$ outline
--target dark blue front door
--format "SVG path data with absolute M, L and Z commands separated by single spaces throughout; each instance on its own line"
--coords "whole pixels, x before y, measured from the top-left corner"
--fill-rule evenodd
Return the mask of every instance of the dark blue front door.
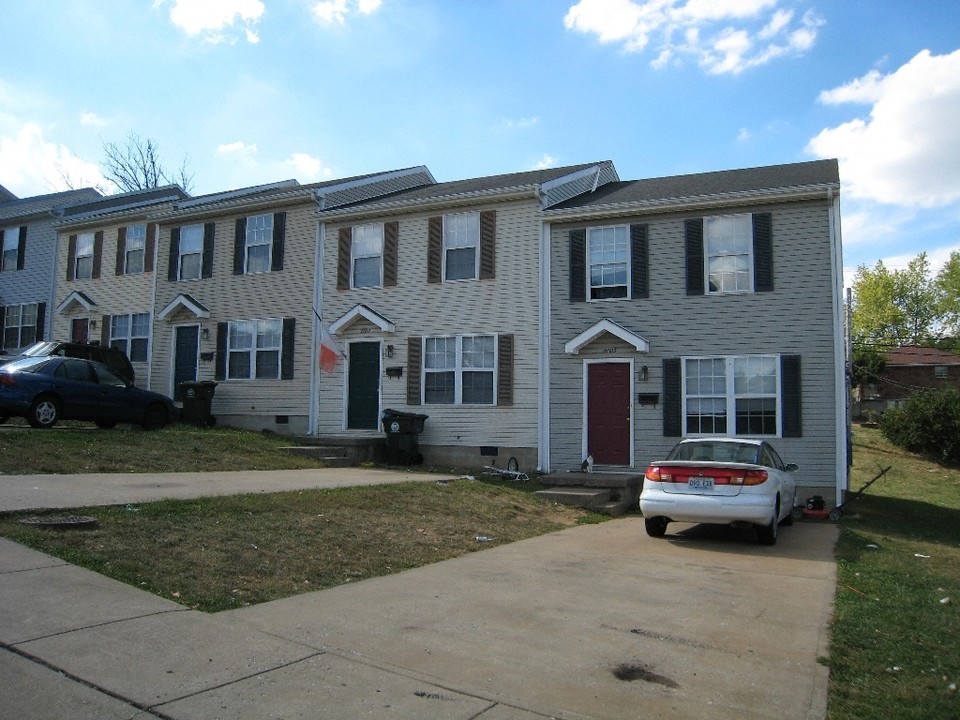
M 174 368 L 174 398 L 179 401 L 183 399 L 179 383 L 197 380 L 199 343 L 199 326 L 194 326 L 175 327 Z
M 349 344 L 348 394 L 347 425 L 348 429 L 377 429 L 379 420 L 380 343 L 376 342 L 358 342 Z

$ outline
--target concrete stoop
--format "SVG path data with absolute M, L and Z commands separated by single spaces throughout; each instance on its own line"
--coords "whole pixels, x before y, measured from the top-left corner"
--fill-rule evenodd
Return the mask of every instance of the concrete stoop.
M 280 448 L 290 454 L 322 460 L 328 467 L 345 467 L 358 466 L 366 462 L 375 463 L 384 461 L 386 443 L 384 437 L 350 438 L 341 438 L 301 436 L 295 438 L 299 445 Z
M 598 473 L 560 473 L 541 477 L 539 482 L 550 487 L 537 491 L 536 495 L 554 502 L 588 509 L 597 512 L 614 516 L 620 516 L 637 507 L 644 476 L 625 473 Z

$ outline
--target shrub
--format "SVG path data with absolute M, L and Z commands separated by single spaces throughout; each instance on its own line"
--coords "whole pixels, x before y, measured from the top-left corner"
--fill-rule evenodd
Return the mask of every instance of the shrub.
M 907 450 L 918 453 L 940 463 L 960 464 L 960 393 L 954 387 L 915 393 L 899 406 L 888 409 L 880 418 L 880 429 L 884 436 L 893 443 Z

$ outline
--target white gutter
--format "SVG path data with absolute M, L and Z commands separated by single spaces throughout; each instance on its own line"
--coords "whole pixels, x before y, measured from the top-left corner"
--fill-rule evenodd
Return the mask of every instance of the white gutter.
M 518 188 L 507 188 L 459 193 L 431 198 L 388 201 L 372 204 L 365 204 L 360 208 L 345 208 L 341 210 L 320 211 L 325 221 L 336 221 L 343 218 L 360 219 L 377 216 L 387 213 L 427 211 L 456 204 L 481 204 L 493 201 L 499 202 L 517 199 L 538 198 L 538 186 L 522 186 Z
M 158 254 L 160 229 L 159 224 L 153 224 L 155 234 L 154 238 L 147 238 L 146 242 L 154 242 L 154 246 L 153 259 L 154 263 L 152 275 L 150 308 L 151 306 L 149 336 L 148 340 L 147 381 L 146 390 L 152 389 L 152 371 L 153 359 L 155 351 L 155 334 L 154 330 L 156 321 L 157 299 L 157 279 L 159 274 L 158 269 L 160 263 L 160 259 Z M 132 331 L 132 316 L 131 318 L 131 333 Z
M 539 255 L 539 295 L 538 342 L 539 359 L 538 386 L 538 472 L 549 473 L 551 468 L 551 451 L 550 440 L 551 436 L 550 417 L 551 395 L 550 389 L 551 349 L 550 345 L 552 308 L 551 301 L 551 249 L 550 234 L 551 230 L 549 222 L 540 222 Z
M 828 222 L 831 251 L 831 269 L 833 281 L 832 305 L 834 328 L 834 362 L 835 384 L 835 431 L 836 437 L 835 484 L 836 494 L 835 501 L 838 506 L 843 504 L 845 493 L 849 486 L 847 461 L 850 438 L 850 413 L 849 402 L 850 396 L 847 386 L 847 378 L 848 360 L 846 350 L 843 296 L 843 274 L 842 243 L 838 195 L 831 186 L 827 191 L 828 207 Z

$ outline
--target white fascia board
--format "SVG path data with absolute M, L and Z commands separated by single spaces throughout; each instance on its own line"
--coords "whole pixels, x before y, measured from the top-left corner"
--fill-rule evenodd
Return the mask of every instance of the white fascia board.
M 73 291 L 58 305 L 56 309 L 58 313 L 62 314 L 74 304 L 77 304 L 89 312 L 98 308 L 97 303 L 83 293 L 78 291 Z
M 621 325 L 609 319 L 605 318 L 595 324 L 566 343 L 564 349 L 567 354 L 578 354 L 581 349 L 595 340 L 604 333 L 609 333 L 626 343 L 631 345 L 640 353 L 649 353 L 649 342 L 644 338 L 628 330 Z
M 427 166 L 422 165 L 415 167 L 380 173 L 366 177 L 313 189 L 314 197 L 322 212 L 324 208 L 326 196 L 332 193 L 339 192 L 353 188 L 391 180 L 396 178 L 421 174 L 429 178 L 431 184 L 435 184 L 436 180 Z
M 166 318 L 180 308 L 184 308 L 199 318 L 209 318 L 211 312 L 200 303 L 188 295 L 180 294 L 160 311 L 157 317 L 162 320 Z
M 387 332 L 391 333 L 395 332 L 395 324 L 366 305 L 360 304 L 353 307 L 330 325 L 330 332 L 337 333 L 353 324 L 361 319 L 368 321 L 383 332 Z
M 477 205 L 493 202 L 500 202 L 518 199 L 538 198 L 539 194 L 536 186 L 517 187 L 461 193 L 424 199 L 413 199 L 365 204 L 361 206 L 327 211 L 317 211 L 324 222 L 336 222 L 343 219 L 364 219 L 393 213 L 427 211 L 467 205 Z

